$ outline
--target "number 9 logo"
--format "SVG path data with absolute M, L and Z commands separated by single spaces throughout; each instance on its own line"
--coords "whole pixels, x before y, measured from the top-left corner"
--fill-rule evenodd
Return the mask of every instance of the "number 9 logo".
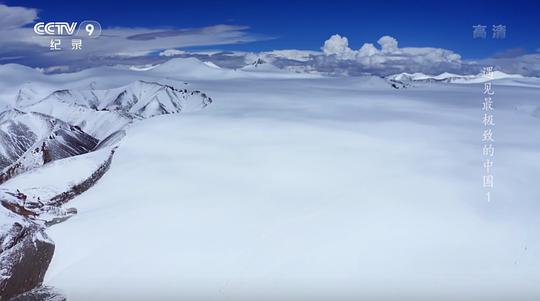
M 94 25 L 92 24 L 87 24 L 85 27 L 85 29 L 89 36 L 91 36 L 94 32 Z
M 101 34 L 101 26 L 99 22 L 86 20 L 86 21 L 81 22 L 77 34 L 79 36 L 89 38 L 96 38 L 100 36 Z

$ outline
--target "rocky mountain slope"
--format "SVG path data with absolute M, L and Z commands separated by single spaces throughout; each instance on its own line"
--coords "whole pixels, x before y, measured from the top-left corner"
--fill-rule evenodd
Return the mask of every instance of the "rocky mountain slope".
M 86 153 L 92 150 L 96 147 L 99 140 L 81 130 L 78 126 L 74 126 L 59 119 L 39 113 L 29 112 L 25 112 L 14 109 L 0 113 L 0 168 L 2 169 L 0 175 L 0 183 L 4 182 L 16 175 L 28 170 L 41 166 L 46 163 L 63 158 Z

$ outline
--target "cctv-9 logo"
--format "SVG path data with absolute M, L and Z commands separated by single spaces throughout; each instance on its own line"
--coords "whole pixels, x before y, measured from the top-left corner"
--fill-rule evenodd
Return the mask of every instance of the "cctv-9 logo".
M 47 23 L 43 22 L 39 22 L 34 25 L 34 31 L 37 35 L 44 36 L 71 36 L 76 35 L 78 37 L 95 38 L 99 37 L 101 34 L 101 27 L 100 23 L 96 21 L 87 20 L 80 23 L 77 30 L 77 33 L 75 34 L 75 31 L 77 27 L 77 22 L 49 22 Z

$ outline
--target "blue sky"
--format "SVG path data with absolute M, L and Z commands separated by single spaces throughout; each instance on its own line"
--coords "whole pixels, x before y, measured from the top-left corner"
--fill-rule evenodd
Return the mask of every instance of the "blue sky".
M 403 47 L 427 46 L 450 49 L 467 59 L 484 58 L 503 53 L 508 54 L 531 53 L 540 48 L 540 28 L 538 18 L 540 10 L 540 1 L 390 1 L 326 1 L 321 3 L 313 1 L 164 1 L 160 0 L 146 1 L 49 1 L 3 1 L 5 5 L 39 8 L 39 19 L 45 21 L 81 21 L 87 19 L 97 20 L 105 27 L 115 26 L 157 28 L 193 28 L 221 24 L 242 25 L 249 26 L 249 32 L 261 40 L 254 42 L 203 48 L 256 51 L 279 49 L 302 49 L 319 50 L 323 41 L 333 34 L 338 33 L 349 38 L 351 48 L 358 49 L 365 42 L 375 43 L 382 35 L 390 35 L 396 38 Z M 472 27 L 476 24 L 491 25 L 502 24 L 507 26 L 507 36 L 505 40 L 484 39 L 472 40 Z

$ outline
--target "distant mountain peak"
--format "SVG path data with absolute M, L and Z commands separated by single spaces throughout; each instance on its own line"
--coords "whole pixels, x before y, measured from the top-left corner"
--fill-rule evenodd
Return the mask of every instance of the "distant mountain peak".
M 184 89 L 179 89 L 172 86 L 150 81 L 138 80 L 117 88 L 104 90 L 73 90 L 65 89 L 55 91 L 43 99 L 26 108 L 32 110 L 45 104 L 54 105 L 59 102 L 71 105 L 79 106 L 97 111 L 112 111 L 138 118 L 147 118 L 162 114 L 177 113 L 184 111 L 192 111 L 202 109 L 211 103 L 212 99 L 200 91 Z M 156 106 L 148 105 L 153 102 L 157 102 Z
M 475 74 L 461 75 L 448 72 L 444 72 L 440 74 L 436 75 L 429 75 L 422 73 L 401 73 L 388 76 L 386 78 L 392 81 L 397 81 L 402 83 L 419 82 L 431 82 L 466 83 L 475 83 L 501 79 L 512 78 L 521 78 L 524 76 L 513 74 L 508 74 L 501 71 L 494 71 L 492 77 L 486 77 L 483 73 Z

